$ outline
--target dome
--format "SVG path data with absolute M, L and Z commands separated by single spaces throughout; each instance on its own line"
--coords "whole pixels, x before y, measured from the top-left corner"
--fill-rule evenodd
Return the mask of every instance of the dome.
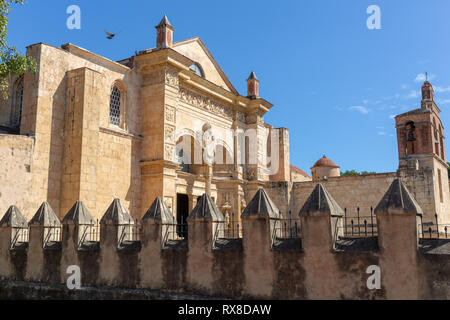
M 340 168 L 330 159 L 328 159 L 325 155 L 314 164 L 313 168 L 320 167 L 325 167 L 336 168 Z

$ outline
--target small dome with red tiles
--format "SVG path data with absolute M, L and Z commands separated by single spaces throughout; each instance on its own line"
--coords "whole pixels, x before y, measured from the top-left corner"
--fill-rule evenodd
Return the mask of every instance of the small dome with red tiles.
M 340 168 L 330 159 L 328 159 L 325 155 L 314 164 L 313 168 L 320 167 L 325 167 L 336 168 Z

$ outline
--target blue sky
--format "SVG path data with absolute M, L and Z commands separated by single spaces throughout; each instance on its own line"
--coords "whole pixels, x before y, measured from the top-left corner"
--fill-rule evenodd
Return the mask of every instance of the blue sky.
M 10 43 L 23 50 L 27 45 L 42 42 L 57 46 L 70 42 L 114 60 L 122 59 L 133 55 L 135 51 L 153 47 L 155 43 L 155 27 L 165 12 L 175 29 L 173 40 L 177 41 L 196 36 L 200 36 L 239 92 L 246 95 L 246 79 L 253 69 L 260 80 L 260 95 L 275 105 L 266 116 L 266 121 L 276 127 L 290 128 L 291 163 L 308 172 L 313 163 L 324 154 L 340 165 L 342 170 L 351 169 L 381 172 L 396 171 L 398 161 L 394 122 L 391 116 L 420 107 L 420 75 L 426 71 L 430 74 L 444 127 L 450 122 L 450 53 L 450 0 L 420 0 L 371 1 L 359 0 L 274 1 L 256 0 L 241 1 L 229 0 L 225 2 L 186 0 L 156 1 L 72 0 L 28 0 L 24 6 L 16 7 L 11 12 L 8 38 Z M 66 29 L 66 8 L 73 4 L 80 6 L 82 15 L 81 30 Z M 366 27 L 367 7 L 374 4 L 381 8 L 381 30 L 370 30 Z M 105 39 L 104 29 L 121 34 L 112 41 Z

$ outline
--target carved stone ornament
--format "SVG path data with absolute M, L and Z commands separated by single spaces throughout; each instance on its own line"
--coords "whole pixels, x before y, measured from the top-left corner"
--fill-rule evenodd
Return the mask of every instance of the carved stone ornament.
M 208 98 L 202 96 L 184 88 L 180 88 L 179 93 L 179 97 L 181 101 L 210 112 L 216 115 L 230 119 L 232 119 L 233 113 L 231 109 Z

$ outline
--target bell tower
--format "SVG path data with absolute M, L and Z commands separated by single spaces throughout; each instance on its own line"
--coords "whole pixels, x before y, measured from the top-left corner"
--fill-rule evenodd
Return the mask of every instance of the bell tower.
M 400 162 L 409 158 L 422 159 L 431 157 L 441 161 L 445 164 L 446 160 L 445 149 L 445 139 L 443 130 L 443 126 L 440 119 L 440 110 L 434 100 L 434 91 L 430 82 L 425 81 L 422 87 L 422 93 L 421 108 L 410 111 L 399 115 L 395 117 L 396 122 L 398 146 L 399 158 Z
M 434 221 L 434 214 L 438 214 L 440 223 L 446 222 L 450 221 L 450 195 L 448 179 L 448 166 L 446 162 L 444 129 L 440 117 L 440 110 L 434 100 L 434 92 L 433 87 L 427 79 L 422 86 L 421 90 L 422 94 L 421 104 L 420 108 L 401 114 L 395 117 L 397 134 L 399 161 L 399 168 L 398 172 L 401 178 L 411 185 L 409 188 L 419 197 L 423 195 L 428 203 L 424 204 L 424 218 L 428 221 Z

